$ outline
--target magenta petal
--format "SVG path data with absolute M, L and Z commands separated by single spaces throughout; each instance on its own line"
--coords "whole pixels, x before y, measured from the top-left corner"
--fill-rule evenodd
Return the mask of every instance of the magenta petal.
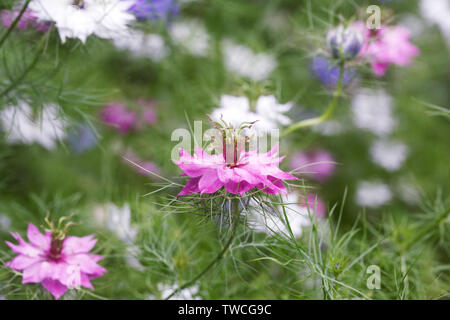
M 195 193 L 200 192 L 200 190 L 198 186 L 198 183 L 200 179 L 200 177 L 196 177 L 198 178 L 192 178 L 187 182 L 185 186 L 180 192 L 177 196 L 188 195 Z
M 199 188 L 201 193 L 213 193 L 220 189 L 223 185 L 223 183 L 218 179 L 217 174 L 215 171 L 209 171 L 205 172 L 205 173 L 200 179 L 198 184 L 198 188 Z
M 59 299 L 68 289 L 67 287 L 57 280 L 47 279 L 46 279 L 42 281 L 42 283 L 43 287 L 47 290 L 53 295 L 55 299 Z
M 81 271 L 85 273 L 90 273 L 94 274 L 101 273 L 105 273 L 106 271 L 105 269 L 98 265 L 93 257 L 89 254 L 75 254 L 77 255 L 72 255 L 65 258 L 65 262 L 69 264 L 70 265 L 75 265 L 80 268 Z
M 95 245 L 97 241 L 97 240 L 93 238 L 93 234 L 88 236 L 82 237 L 70 236 L 66 237 L 63 243 L 62 253 L 66 255 L 69 255 L 79 253 L 85 253 L 90 251 Z
M 44 250 L 46 250 L 50 249 L 51 241 L 51 235 L 52 234 L 48 233 L 45 235 L 41 234 L 41 233 L 37 227 L 30 223 L 28 226 L 27 232 L 27 236 L 30 242 L 35 245 Z
M 15 270 L 23 270 L 29 267 L 38 262 L 42 261 L 42 259 L 38 257 L 30 257 L 23 255 L 19 255 L 4 265 L 8 267 Z
M 94 290 L 94 288 L 91 282 L 90 281 L 89 276 L 83 273 L 81 275 L 81 284 L 82 286 L 92 290 Z
M 227 192 L 234 194 L 237 194 L 238 192 L 238 183 L 230 181 L 229 182 L 225 184 L 225 188 Z

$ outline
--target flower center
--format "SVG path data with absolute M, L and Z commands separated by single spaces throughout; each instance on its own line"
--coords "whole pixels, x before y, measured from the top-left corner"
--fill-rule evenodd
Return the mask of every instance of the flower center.
M 84 9 L 85 8 L 85 4 L 84 0 L 74 0 L 72 4 L 74 6 L 80 9 Z
M 64 240 L 64 238 L 62 239 L 59 237 L 53 234 L 52 235 L 51 247 L 50 249 L 48 257 L 49 259 L 55 261 L 55 260 L 59 260 L 61 256 L 62 245 Z
M 230 167 L 234 167 L 238 166 L 238 162 L 240 158 L 241 153 L 245 146 L 242 142 L 242 139 L 233 132 L 235 130 L 224 130 L 222 136 L 223 136 L 222 147 L 222 153 L 227 166 Z

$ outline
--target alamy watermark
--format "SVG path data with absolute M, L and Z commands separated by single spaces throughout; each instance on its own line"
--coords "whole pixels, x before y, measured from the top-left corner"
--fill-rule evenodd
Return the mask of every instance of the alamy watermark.
M 375 265 L 371 265 L 366 269 L 366 273 L 371 275 L 367 278 L 366 286 L 367 285 L 368 290 L 377 290 L 381 289 L 381 270 L 379 266 Z
M 379 30 L 381 27 L 381 8 L 377 5 L 372 5 L 367 8 L 366 12 L 368 16 L 367 20 L 366 21 L 366 27 L 371 30 Z
M 179 128 L 174 130 L 171 135 L 171 141 L 179 142 L 172 148 L 171 155 L 172 162 L 180 159 L 179 151 L 183 149 L 190 153 L 193 146 L 201 147 L 208 155 L 222 155 L 227 163 L 236 163 L 244 152 L 251 151 L 253 152 L 264 153 L 268 152 L 279 143 L 280 129 L 271 129 L 266 132 L 255 128 L 234 128 L 230 127 L 224 128 L 212 128 L 208 129 L 203 132 L 203 121 L 194 121 L 193 131 L 183 128 Z M 197 157 L 203 155 L 197 153 Z

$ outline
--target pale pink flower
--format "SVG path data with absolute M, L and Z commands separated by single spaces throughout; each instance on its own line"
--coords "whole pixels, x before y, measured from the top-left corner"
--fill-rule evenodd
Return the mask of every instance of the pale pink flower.
M 156 123 L 158 119 L 157 114 L 155 110 L 157 106 L 156 102 L 152 99 L 139 99 L 137 103 L 142 109 L 142 119 L 144 123 L 149 124 L 154 124 Z
M 308 209 L 311 214 L 315 213 L 316 218 L 325 218 L 327 214 L 327 208 L 325 204 L 323 202 L 317 195 L 309 193 L 308 195 L 307 193 L 307 198 L 304 204 L 300 204 L 301 207 L 308 208 Z
M 290 166 L 291 170 L 296 170 L 296 172 L 302 173 L 306 176 L 312 179 L 316 180 L 320 182 L 324 182 L 330 178 L 333 174 L 335 170 L 335 165 L 333 156 L 328 151 L 321 149 L 315 149 L 317 150 L 305 151 L 301 151 L 294 154 L 291 159 Z
M 156 177 L 151 174 L 151 173 L 160 174 L 160 170 L 158 166 L 153 162 L 144 160 L 139 157 L 131 151 L 127 151 L 124 155 L 125 161 L 125 163 L 134 169 L 137 173 L 150 176 L 153 178 Z M 133 163 L 129 162 L 132 161 Z
M 14 239 L 18 241 L 18 245 L 6 241 L 6 244 L 19 255 L 4 265 L 16 271 L 22 271 L 22 283 L 40 283 L 57 299 L 70 288 L 78 288 L 82 286 L 90 289 L 94 289 L 90 281 L 95 278 L 100 277 L 108 271 L 96 263 L 103 258 L 102 256 L 89 253 L 96 243 L 97 240 L 91 235 L 83 237 L 70 236 L 66 236 L 61 239 L 52 235 L 50 231 L 46 231 L 45 235 L 41 234 L 37 227 L 30 223 L 28 226 L 27 236 L 30 243 L 26 242 L 18 233 L 11 233 Z
M 138 119 L 136 112 L 129 110 L 125 105 L 121 104 L 109 104 L 102 109 L 100 114 L 100 118 L 106 123 L 111 125 L 119 131 L 124 134 L 129 133 L 136 126 Z
M 394 64 L 400 66 L 407 66 L 411 64 L 413 58 L 419 54 L 420 50 L 410 42 L 410 34 L 409 30 L 402 26 L 383 26 L 378 30 L 371 30 L 366 28 L 363 22 L 355 22 L 354 26 L 363 32 L 365 41 L 360 52 L 360 56 L 367 59 L 371 62 L 372 68 L 374 72 L 377 76 L 383 76 L 391 64 Z
M 46 32 L 49 28 L 49 23 L 43 23 L 36 21 L 38 20 L 34 15 L 33 11 L 29 9 L 26 9 L 22 16 L 17 24 L 17 29 L 24 30 L 28 28 L 34 28 L 39 31 Z M 2 22 L 5 27 L 10 28 L 13 22 L 19 15 L 20 10 L 2 10 L 0 13 L 0 18 Z
M 238 152 L 234 147 L 234 156 L 232 161 L 227 161 L 226 148 L 223 154 L 210 155 L 197 146 L 193 157 L 185 149 L 180 149 L 180 160 L 175 162 L 184 173 L 181 175 L 191 177 L 184 188 L 178 195 L 187 195 L 199 192 L 209 194 L 218 191 L 221 187 L 225 187 L 226 191 L 230 193 L 242 195 L 251 189 L 256 188 L 268 194 L 278 194 L 287 192 L 282 180 L 297 180 L 297 178 L 288 173 L 281 170 L 278 165 L 284 157 L 278 157 L 278 144 L 272 150 L 267 153 L 259 153 L 252 151 Z

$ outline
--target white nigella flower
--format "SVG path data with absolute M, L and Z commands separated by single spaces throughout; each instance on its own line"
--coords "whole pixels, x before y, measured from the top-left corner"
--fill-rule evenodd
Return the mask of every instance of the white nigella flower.
M 392 98 L 383 90 L 360 89 L 355 95 L 352 102 L 353 119 L 356 127 L 368 130 L 379 136 L 385 136 L 391 133 L 397 123 L 392 114 Z
M 127 248 L 126 254 L 125 258 L 128 264 L 132 267 L 140 271 L 144 271 L 145 269 L 143 265 L 142 265 L 137 257 L 141 254 L 141 251 L 139 247 L 132 245 L 128 247 Z
M 94 209 L 94 216 L 97 222 L 102 225 L 107 229 L 115 233 L 119 239 L 128 244 L 132 244 L 135 240 L 137 235 L 137 231 L 135 227 L 131 225 L 131 210 L 129 204 L 124 204 L 122 208 L 119 207 L 112 203 L 107 203 L 109 204 L 99 206 Z
M 257 121 L 254 126 L 255 131 L 261 133 L 267 133 L 274 129 L 278 129 L 278 125 L 287 125 L 291 123 L 291 119 L 283 114 L 292 108 L 293 103 L 279 104 L 274 95 L 266 96 L 261 96 L 257 99 L 254 110 L 251 109 L 250 102 L 247 97 L 239 97 L 228 95 L 222 95 L 220 101 L 220 108 L 215 109 L 211 114 L 211 118 L 215 121 L 222 119 L 235 127 L 239 127 L 244 122 L 250 122 Z
M 190 53 L 197 56 L 207 56 L 210 45 L 210 37 L 205 28 L 200 22 L 193 20 L 187 20 L 185 21 L 179 21 L 174 23 L 170 26 L 169 33 L 171 37 L 175 44 L 181 46 Z
M 335 120 L 327 120 L 317 125 L 312 127 L 312 130 L 323 135 L 324 136 L 334 136 L 339 134 L 343 132 L 344 131 L 343 127 L 341 123 Z
M 258 81 L 267 79 L 272 71 L 277 67 L 277 61 L 272 55 L 264 53 L 255 53 L 249 48 L 243 45 L 237 44 L 230 40 L 223 40 L 224 60 L 226 69 L 241 76 L 250 78 L 251 80 Z
M 364 181 L 359 184 L 357 189 L 356 198 L 356 202 L 358 205 L 372 208 L 376 208 L 385 204 L 392 199 L 392 193 L 389 187 L 382 183 L 378 182 L 374 182 Z
M 408 153 L 408 148 L 405 144 L 398 142 L 386 140 L 382 139 L 375 142 L 372 146 L 370 150 L 372 161 L 382 167 L 388 171 L 395 171 L 400 169 L 407 157 Z
M 450 1 L 446 0 L 420 0 L 420 10 L 423 17 L 430 23 L 438 25 L 442 33 L 446 39 L 448 46 L 450 46 L 450 18 L 449 20 L 450 12 Z
M 196 285 L 193 286 L 188 288 L 186 288 L 180 291 L 172 297 L 171 296 L 170 300 L 202 300 L 202 298 L 198 296 L 199 287 Z M 158 290 L 160 294 L 163 299 L 167 297 L 174 291 L 179 287 L 176 284 L 170 285 L 158 283 Z M 153 295 L 149 295 L 149 300 L 153 300 L 157 298 Z
M 43 107 L 41 112 L 38 112 L 35 118 L 30 106 L 26 102 L 22 101 L 16 106 L 6 106 L 0 113 L 0 122 L 8 142 L 12 144 L 20 143 L 29 144 L 36 142 L 48 149 L 55 149 L 57 140 L 63 140 L 66 134 L 65 133 L 66 122 L 59 116 L 59 107 L 55 105 L 48 105 Z
M 139 57 L 145 57 L 149 58 L 154 61 L 160 61 L 168 55 L 168 50 L 165 44 L 164 40 L 161 36 L 154 34 L 148 34 L 138 30 L 128 31 L 126 34 L 120 34 L 112 39 L 114 44 L 118 49 L 125 50 L 129 50 L 134 56 Z
M 299 204 L 299 198 L 297 194 L 294 193 L 290 193 L 283 197 L 284 208 L 293 234 L 297 238 L 301 236 L 303 231 L 303 228 L 311 225 L 311 218 L 310 216 L 314 214 L 314 209 L 308 210 L 308 206 L 303 206 Z M 264 232 L 270 235 L 274 233 L 290 234 L 289 233 L 284 216 L 281 216 L 269 214 L 264 215 L 256 209 L 250 209 L 251 213 L 248 219 L 248 223 L 251 228 L 257 231 Z M 253 203 L 254 204 L 250 204 L 250 208 L 257 205 Z M 283 209 L 280 207 L 279 211 L 282 213 Z
M 127 31 L 128 24 L 132 23 L 135 19 L 134 15 L 128 11 L 135 2 L 130 0 L 32 0 L 29 7 L 37 18 L 42 21 L 51 21 L 55 23 L 63 44 L 67 38 L 78 38 L 84 43 L 89 35 L 94 34 L 101 38 L 111 38 Z
M 423 34 L 425 30 L 425 25 L 424 21 L 417 16 L 412 14 L 407 14 L 402 16 L 399 22 L 399 25 L 401 25 L 407 28 L 411 35 L 411 37 L 417 37 Z
M 0 214 L 0 230 L 6 231 L 10 231 L 9 230 L 11 226 L 11 222 L 10 218 L 6 215 L 4 214 Z

